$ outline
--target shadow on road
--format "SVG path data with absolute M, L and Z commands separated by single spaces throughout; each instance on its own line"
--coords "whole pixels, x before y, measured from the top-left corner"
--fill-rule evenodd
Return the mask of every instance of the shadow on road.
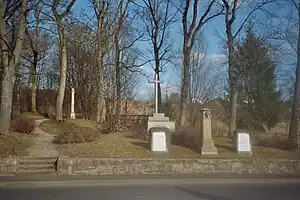
M 201 192 L 191 190 L 179 187 L 174 187 L 180 191 L 187 193 L 198 198 L 203 198 L 209 200 L 233 200 L 231 199 L 226 198 L 213 195 L 205 193 L 201 193 Z

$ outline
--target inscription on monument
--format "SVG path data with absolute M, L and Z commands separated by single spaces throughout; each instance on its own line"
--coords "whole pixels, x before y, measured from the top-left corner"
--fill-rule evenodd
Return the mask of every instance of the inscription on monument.
M 245 152 L 252 153 L 252 148 L 251 144 L 250 137 L 249 133 L 243 132 L 239 132 L 241 133 L 237 133 L 237 141 L 236 139 L 237 145 L 237 152 Z
M 166 138 L 166 133 L 164 132 L 153 132 L 152 135 L 152 141 L 151 150 L 155 152 L 165 152 L 167 151 Z

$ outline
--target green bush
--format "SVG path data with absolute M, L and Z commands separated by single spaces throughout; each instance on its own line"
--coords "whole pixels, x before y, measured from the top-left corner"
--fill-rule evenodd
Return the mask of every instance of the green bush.
M 54 143 L 59 144 L 67 144 L 80 143 L 84 143 L 91 142 L 96 140 L 97 136 L 96 132 L 88 129 L 86 128 L 76 128 L 76 129 L 68 131 L 66 131 L 62 133 L 57 135 L 54 140 Z
M 11 125 L 11 129 L 14 131 L 29 134 L 31 134 L 36 126 L 35 124 L 35 120 L 31 118 L 19 117 L 15 118 L 17 119 L 12 120 Z

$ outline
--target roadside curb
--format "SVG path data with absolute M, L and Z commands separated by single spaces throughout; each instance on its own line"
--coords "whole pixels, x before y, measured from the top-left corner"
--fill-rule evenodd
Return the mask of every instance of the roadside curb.
M 67 187 L 98 186 L 129 186 L 136 185 L 134 186 L 155 185 L 169 185 L 196 184 L 280 184 L 291 183 L 300 184 L 300 179 L 151 179 L 145 179 L 141 180 L 131 179 L 126 180 L 82 180 L 60 181 L 24 181 L 4 182 L 0 182 L 0 189 L 19 188 L 38 188 L 43 187 L 41 188 L 48 187 Z

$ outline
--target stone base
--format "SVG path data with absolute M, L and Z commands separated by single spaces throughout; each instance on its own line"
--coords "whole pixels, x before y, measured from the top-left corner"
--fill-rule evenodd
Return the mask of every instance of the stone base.
M 71 113 L 70 118 L 71 119 L 76 119 L 75 113 Z
M 166 128 L 168 129 L 172 132 L 175 131 L 175 122 L 173 121 L 169 121 L 169 118 L 164 116 L 164 113 L 154 113 L 153 116 L 149 117 L 148 116 L 148 121 L 147 130 L 148 132 L 151 128 L 156 127 Z
M 201 152 L 202 155 L 217 155 L 218 153 L 217 149 L 214 144 L 213 140 L 204 140 L 203 142 L 203 146 Z
M 164 114 L 165 113 L 153 113 L 153 116 L 149 117 L 148 116 L 148 121 L 169 121 L 169 117 L 165 117 Z

